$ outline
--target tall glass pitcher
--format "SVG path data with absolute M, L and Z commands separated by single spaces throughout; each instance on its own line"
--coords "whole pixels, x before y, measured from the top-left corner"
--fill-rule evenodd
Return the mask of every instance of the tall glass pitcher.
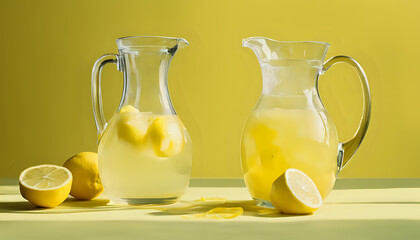
M 105 192 L 111 199 L 136 204 L 161 204 L 174 202 L 184 193 L 189 181 L 192 157 L 192 145 L 190 136 L 178 117 L 174 109 L 169 95 L 167 79 L 169 64 L 177 49 L 187 46 L 188 42 L 184 39 L 160 37 L 128 37 L 117 39 L 119 54 L 107 54 L 98 59 L 94 65 L 92 73 L 92 96 L 94 115 L 98 133 L 98 157 L 100 176 L 105 188 Z M 101 80 L 100 73 L 106 63 L 115 63 L 124 76 L 124 84 L 122 96 L 119 108 L 107 124 L 103 114 L 100 84 Z
M 367 130 L 370 117 L 370 94 L 367 80 L 364 72 L 360 65 L 352 58 L 344 56 L 336 56 L 323 63 L 329 44 L 321 42 L 282 42 L 260 37 L 254 37 L 243 40 L 243 46 L 251 48 L 257 56 L 262 70 L 263 82 L 263 88 L 261 97 L 249 116 L 244 129 L 241 144 L 241 157 L 245 181 L 249 191 L 260 206 L 270 206 L 269 197 L 273 181 L 277 178 L 288 168 L 296 168 L 306 173 L 316 184 L 323 198 L 331 191 L 338 173 L 348 162 L 359 146 Z M 318 91 L 318 78 L 334 64 L 339 62 L 344 62 L 353 66 L 360 76 L 363 91 L 364 103 L 363 115 L 356 133 L 352 139 L 344 143 L 340 143 L 334 123 L 322 103 Z

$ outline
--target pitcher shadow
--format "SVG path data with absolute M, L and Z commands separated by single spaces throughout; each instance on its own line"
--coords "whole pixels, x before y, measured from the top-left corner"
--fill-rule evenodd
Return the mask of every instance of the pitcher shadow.
M 0 202 L 0 213 L 10 213 L 33 214 L 56 214 L 71 213 L 75 213 L 96 212 L 101 211 L 120 210 L 127 209 L 127 206 L 123 206 L 109 205 L 110 200 L 106 199 L 95 199 L 86 201 L 80 200 L 73 198 L 67 198 L 63 203 L 58 206 L 54 208 L 48 208 L 38 207 L 26 201 L 8 202 Z
M 171 205 L 163 206 L 140 206 L 140 208 L 145 208 L 159 210 L 148 214 L 156 216 L 175 215 L 183 215 L 198 214 L 207 212 L 214 208 L 223 208 L 240 207 L 244 210 L 242 215 L 247 216 L 257 217 L 274 218 L 285 217 L 306 216 L 304 215 L 288 215 L 280 213 L 278 210 L 270 208 L 265 208 L 257 206 L 254 201 L 250 200 L 244 201 L 202 201 L 196 200 L 198 201 L 181 201 L 177 203 Z

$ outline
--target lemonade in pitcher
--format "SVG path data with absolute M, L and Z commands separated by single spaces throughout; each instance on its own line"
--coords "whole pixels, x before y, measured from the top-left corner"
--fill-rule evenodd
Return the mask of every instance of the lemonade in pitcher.
M 100 142 L 98 151 L 101 156 L 100 173 L 107 190 L 106 194 L 111 197 L 120 196 L 123 192 L 124 199 L 148 199 L 152 198 L 177 199 L 183 194 L 188 183 L 190 171 L 190 161 L 186 161 L 192 154 L 191 142 L 188 134 L 176 115 L 159 115 L 140 112 L 130 104 L 121 109 L 120 113 L 116 113 L 110 123 L 110 127 L 104 133 L 104 140 Z
M 262 108 L 253 110 L 250 115 L 244 130 L 242 142 L 242 149 L 244 177 L 249 190 L 255 199 L 268 200 L 273 182 L 288 168 L 295 168 L 305 172 L 316 184 L 322 196 L 326 196 L 331 189 L 334 182 L 337 169 L 337 145 L 338 147 L 337 135 L 335 127 L 327 122 L 327 117 L 323 111 L 317 111 L 310 109 L 266 109 Z

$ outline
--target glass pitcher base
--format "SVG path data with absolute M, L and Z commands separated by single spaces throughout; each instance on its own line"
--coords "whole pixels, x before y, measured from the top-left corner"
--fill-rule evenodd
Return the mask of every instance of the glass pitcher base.
M 123 198 L 111 199 L 111 203 L 115 204 L 119 204 L 138 205 L 147 205 L 151 204 L 162 205 L 166 205 L 176 203 L 179 199 L 179 197 L 172 197 L 168 198 Z
M 274 207 L 271 203 L 270 201 L 264 200 L 261 199 L 253 198 L 255 201 L 257 206 L 267 208 L 274 208 Z

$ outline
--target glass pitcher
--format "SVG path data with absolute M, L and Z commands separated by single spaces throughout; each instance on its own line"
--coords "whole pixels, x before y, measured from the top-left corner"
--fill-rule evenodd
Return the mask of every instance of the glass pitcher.
M 250 193 L 258 205 L 270 207 L 270 193 L 272 184 L 287 168 L 296 168 L 306 173 L 315 183 L 324 199 L 332 189 L 337 175 L 342 168 L 346 165 L 358 148 L 366 133 L 370 119 L 371 103 L 368 82 L 362 67 L 352 58 L 345 56 L 335 56 L 323 64 L 326 53 L 330 44 L 321 42 L 283 42 L 261 37 L 253 37 L 243 40 L 243 46 L 251 48 L 257 56 L 262 70 L 263 84 L 262 94 L 258 102 L 250 114 L 244 127 L 241 144 L 241 159 L 245 182 Z M 333 65 L 340 62 L 345 62 L 354 67 L 361 79 L 364 102 L 364 111 L 357 131 L 352 139 L 340 144 L 335 126 L 320 98 L 318 90 L 318 78 Z
M 92 73 L 92 97 L 94 114 L 98 135 L 98 160 L 100 176 L 105 188 L 105 193 L 112 201 L 133 204 L 165 204 L 175 202 L 185 191 L 189 181 L 192 158 L 192 145 L 190 137 L 175 111 L 169 95 L 167 79 L 169 64 L 177 50 L 188 45 L 186 39 L 161 37 L 127 37 L 117 39 L 119 54 L 107 54 L 98 59 L 94 65 Z M 123 72 L 124 80 L 122 97 L 117 111 L 107 124 L 105 120 L 102 107 L 101 90 L 101 70 L 108 63 L 115 63 L 119 71 Z

